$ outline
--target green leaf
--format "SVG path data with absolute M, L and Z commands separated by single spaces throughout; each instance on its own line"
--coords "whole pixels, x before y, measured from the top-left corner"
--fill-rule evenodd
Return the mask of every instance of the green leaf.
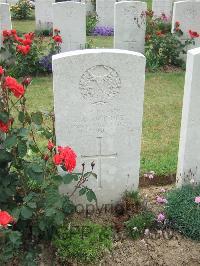
M 35 112 L 37 113 L 33 113 L 31 114 L 32 122 L 36 124 L 37 125 L 41 125 L 43 122 L 43 117 L 41 112 Z
M 10 153 L 4 150 L 0 150 L 0 163 L 7 163 L 12 161 L 13 157 Z
M 32 165 L 31 169 L 32 167 L 32 171 L 34 171 L 36 173 L 43 173 L 43 169 L 41 165 L 36 163 L 32 164 Z
M 94 201 L 92 200 L 97 201 L 96 195 L 95 194 L 90 188 L 86 194 L 87 200 L 90 202 Z
M 74 175 L 70 174 L 66 174 L 68 175 L 64 175 L 63 178 L 63 183 L 65 184 L 69 184 L 73 181 L 74 177 Z
M 24 206 L 21 208 L 21 216 L 25 219 L 30 219 L 32 217 L 33 211 L 32 212 L 31 208 Z
M 92 172 L 91 175 L 97 179 L 97 174 L 96 174 Z
M 36 206 L 36 202 L 28 202 L 27 205 L 29 207 L 32 209 L 36 209 L 37 205 Z
M 13 208 L 11 215 L 12 213 L 12 215 L 15 219 L 16 223 L 18 221 L 20 214 L 20 209 L 19 208 L 15 208 L 14 210 Z
M 28 166 L 27 170 L 27 174 L 29 175 L 29 177 L 40 182 L 43 180 L 43 168 L 37 163 L 32 163 Z
M 10 240 L 12 244 L 20 246 L 21 244 L 21 233 L 18 231 L 12 231 L 9 235 L 9 240 Z
M 18 144 L 18 152 L 19 156 L 23 158 L 27 153 L 27 149 L 26 142 L 24 141 L 19 141 Z
M 45 210 L 46 216 L 49 217 L 53 216 L 56 212 L 57 211 L 53 208 L 49 208 Z
M 0 112 L 0 119 L 5 125 L 9 120 L 9 114 L 6 112 Z
M 44 221 L 42 220 L 40 220 L 38 226 L 39 224 L 39 227 L 41 231 L 45 231 L 46 226 Z
M 79 194 L 80 196 L 84 195 L 87 191 L 87 188 L 85 187 L 81 189 L 80 188 Z
M 18 136 L 23 137 L 27 137 L 29 133 L 29 130 L 26 128 L 21 128 L 20 130 L 19 128 Z
M 5 146 L 8 150 L 9 149 L 16 145 L 17 143 L 17 136 L 15 135 L 10 135 L 12 136 L 8 136 L 5 141 Z
M 22 123 L 24 122 L 25 116 L 24 112 L 20 111 L 18 116 L 18 120 Z
M 57 211 L 55 216 L 53 217 L 55 217 L 54 220 L 57 225 L 62 225 L 65 217 L 64 213 L 60 211 Z

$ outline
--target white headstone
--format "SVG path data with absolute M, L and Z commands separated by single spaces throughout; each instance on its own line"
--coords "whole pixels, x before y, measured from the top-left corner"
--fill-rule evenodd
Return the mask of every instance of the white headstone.
M 143 2 L 137 1 L 123 1 L 115 4 L 115 12 L 114 35 L 114 47 L 118 49 L 130 50 L 138 52 L 144 53 L 145 37 L 146 27 L 146 15 L 145 11 L 147 10 L 147 4 Z
M 98 17 L 98 26 L 103 26 L 114 27 L 114 5 L 116 1 L 117 0 L 96 0 L 96 10 Z
M 0 0 L 0 3 L 7 3 L 12 5 L 16 4 L 19 0 Z
M 142 54 L 123 50 L 118 50 L 97 49 L 93 50 L 76 51 L 60 54 L 53 57 L 54 104 L 55 108 L 56 134 L 57 144 L 63 146 L 69 145 L 77 152 L 79 160 L 78 167 L 85 161 L 87 170 L 91 172 L 90 163 L 94 161 L 95 165 L 94 171 L 98 176 L 97 180 L 91 176 L 86 185 L 91 188 L 96 193 L 99 204 L 110 204 L 118 201 L 126 190 L 130 191 L 138 189 L 140 158 L 141 135 L 142 127 L 143 105 L 145 70 L 145 58 Z M 64 186 L 62 191 L 67 192 Z M 81 167 L 76 170 L 79 172 Z
M 153 0 L 152 5 L 152 9 L 154 13 L 154 16 L 159 17 L 163 14 L 167 17 L 171 18 L 170 17 L 172 16 L 173 6 L 174 0 Z
M 172 23 L 172 33 L 175 27 L 175 23 L 178 21 L 180 24 L 180 28 L 183 32 L 183 36 L 180 36 L 181 40 L 185 40 L 189 38 L 190 37 L 189 32 L 189 30 L 195 31 L 199 33 L 200 35 L 200 1 L 198 0 L 189 0 L 185 1 L 175 2 L 174 5 Z M 192 48 L 200 46 L 200 38 L 195 38 L 195 46 L 190 47 Z
M 179 149 L 177 179 L 178 186 L 184 185 L 189 182 L 193 179 L 200 184 L 200 88 L 199 84 L 200 70 L 200 48 L 196 48 L 188 51 L 186 73 L 184 95 L 182 117 L 181 129 Z
M 54 28 L 58 28 L 61 32 L 62 39 L 63 41 L 61 47 L 62 52 L 83 49 L 85 48 L 86 40 L 86 9 L 85 4 L 76 2 L 63 2 L 59 3 L 53 4 L 53 24 Z
M 85 3 L 86 7 L 86 13 L 89 14 L 93 13 L 95 10 L 94 2 L 91 0 L 81 0 L 82 3 Z
M 36 29 L 40 30 L 47 29 L 51 29 L 53 26 L 53 9 L 52 4 L 55 3 L 55 0 L 36 0 L 35 5 L 35 15 L 36 25 Z
M 9 4 L 3 3 L 1 3 L 0 6 L 0 49 L 2 46 L 3 42 L 3 38 L 2 34 L 3 30 L 11 30 L 12 28 L 11 18 Z

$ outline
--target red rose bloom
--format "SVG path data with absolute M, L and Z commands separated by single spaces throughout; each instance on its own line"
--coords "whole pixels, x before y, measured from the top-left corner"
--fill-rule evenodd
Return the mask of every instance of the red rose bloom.
M 58 154 L 57 154 L 53 157 L 53 161 L 55 165 L 61 165 L 62 163 L 62 159 L 60 155 Z
M 0 131 L 5 132 L 3 133 L 7 133 L 9 130 L 9 128 L 13 121 L 11 118 L 6 124 L 4 123 L 0 120 Z
M 25 39 L 24 41 L 23 39 L 23 43 L 22 41 L 23 45 L 27 46 L 25 45 L 31 45 L 32 44 L 32 40 L 30 39 Z
M 2 66 L 0 66 L 0 76 L 4 74 L 4 68 L 3 70 Z
M 4 30 L 3 33 L 3 37 L 8 37 L 12 34 L 10 30 Z
M 189 34 L 191 38 L 198 38 L 200 36 L 197 32 L 190 30 L 189 29 Z
M 30 51 L 31 47 L 28 45 L 18 45 L 17 47 L 17 51 L 23 54 L 23 55 L 27 55 Z
M 14 36 L 15 35 L 17 34 L 17 31 L 14 29 L 12 29 L 11 32 Z
M 7 227 L 10 223 L 14 222 L 14 219 L 8 212 L 4 211 L 0 211 L 0 226 L 5 227 Z
M 53 160 L 56 165 L 61 165 L 65 166 L 65 167 L 68 172 L 72 172 L 76 166 L 76 160 L 77 156 L 75 152 L 69 147 L 58 147 L 58 154 L 55 155 L 53 159 Z
M 53 37 L 54 41 L 58 43 L 62 43 L 62 37 L 60 35 L 56 35 L 54 36 Z
M 48 143 L 47 148 L 51 151 L 55 146 L 53 142 L 49 140 Z
M 180 26 L 180 22 L 178 21 L 175 22 L 175 27 L 179 27 Z
M 19 84 L 16 79 L 13 78 L 9 76 L 8 75 L 5 79 L 4 84 L 3 83 L 4 88 L 7 88 L 11 90 L 15 96 L 16 97 L 18 98 L 24 95 L 25 91 L 23 85 Z
M 35 36 L 36 35 L 32 32 L 25 34 L 24 35 L 25 39 L 28 39 L 33 40 Z

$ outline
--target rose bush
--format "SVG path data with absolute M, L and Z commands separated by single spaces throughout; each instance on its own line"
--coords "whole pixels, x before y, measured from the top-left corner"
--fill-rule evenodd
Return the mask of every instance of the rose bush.
M 26 19 L 31 17 L 31 14 L 32 6 L 29 0 L 19 0 L 15 5 L 11 5 L 11 10 L 12 18 L 17 19 Z
M 97 178 L 93 171 L 94 166 L 92 163 L 90 172 L 85 173 L 85 165 L 83 164 L 81 173 L 73 173 L 76 166 L 77 155 L 71 147 L 56 147 L 55 142 L 54 128 L 45 127 L 45 117 L 54 124 L 54 117 L 53 113 L 45 114 L 38 112 L 29 112 L 26 102 L 26 95 L 30 88 L 31 78 L 24 78 L 21 83 L 11 76 L 7 76 L 6 71 L 0 66 L 0 253 L 1 251 L 0 262 L 1 265 L 11 259 L 19 253 L 19 249 L 29 251 L 33 251 L 37 245 L 43 240 L 51 240 L 52 236 L 59 226 L 63 224 L 65 217 L 74 211 L 74 207 L 71 198 L 76 191 L 80 191 L 80 195 L 85 195 L 89 201 L 96 201 L 96 197 L 93 191 L 84 184 L 91 177 Z M 74 188 L 70 195 L 63 195 L 59 193 L 59 186 L 62 184 L 68 184 L 73 182 Z M 42 147 L 38 142 L 46 140 L 46 147 Z M 58 173 L 57 166 L 63 169 L 63 176 Z
M 38 74 L 42 72 L 46 72 L 47 70 L 41 63 L 41 59 L 45 56 L 49 56 L 51 60 L 52 55 L 60 52 L 60 45 L 62 42 L 62 38 L 59 33 L 60 33 L 58 29 L 55 29 L 52 38 L 46 38 L 42 36 L 38 37 L 32 32 L 22 35 L 24 36 L 19 36 L 16 30 L 3 30 L 3 42 L 4 46 L 0 51 L 6 53 L 6 57 L 5 66 L 7 66 L 9 71 L 12 76 L 17 77 L 21 77 L 30 75 L 34 75 Z
M 188 37 L 185 41 L 181 41 L 180 37 L 183 33 L 181 30 L 181 26 L 179 22 L 176 22 L 175 25 L 174 33 L 171 33 L 171 25 L 170 18 L 168 18 L 163 14 L 160 18 L 155 18 L 152 11 L 147 11 L 146 13 L 147 21 L 147 25 L 145 51 L 145 55 L 147 59 L 147 68 L 152 71 L 156 70 L 162 67 L 169 66 L 176 66 L 180 67 L 184 66 L 184 61 L 182 55 L 186 54 L 187 48 L 190 45 L 195 43 L 195 38 L 198 38 L 198 33 L 191 31 L 188 32 Z

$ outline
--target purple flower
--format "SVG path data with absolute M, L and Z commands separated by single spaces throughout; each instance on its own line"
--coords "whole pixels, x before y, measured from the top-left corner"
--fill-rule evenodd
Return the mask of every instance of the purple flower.
M 164 222 L 166 218 L 164 214 L 163 213 L 159 213 L 161 214 L 158 214 L 157 219 L 158 222 Z
M 167 203 L 167 199 L 163 197 L 157 196 L 156 200 L 158 204 L 159 203 L 162 204 L 166 204 Z
M 113 36 L 114 34 L 114 29 L 112 27 L 104 26 L 98 26 L 100 27 L 95 27 L 95 28 L 92 33 L 92 35 L 97 36 Z
M 49 55 L 42 57 L 39 62 L 40 66 L 44 69 L 43 70 L 49 73 L 52 73 L 52 56 L 50 53 Z

